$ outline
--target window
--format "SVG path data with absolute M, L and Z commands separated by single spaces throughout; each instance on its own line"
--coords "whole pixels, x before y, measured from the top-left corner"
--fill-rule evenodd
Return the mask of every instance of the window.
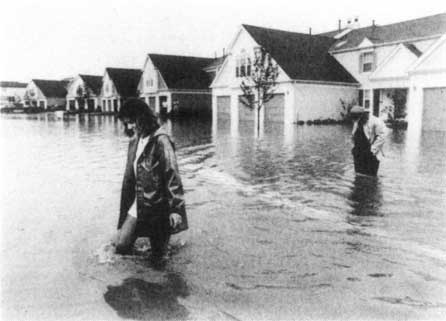
M 250 76 L 252 68 L 251 64 L 251 60 L 248 56 L 245 50 L 242 50 L 241 54 L 237 57 L 236 62 L 236 78 L 241 77 Z
M 109 87 L 108 83 L 105 87 L 105 92 L 108 93 L 109 91 Z
M 370 98 L 371 90 L 364 90 L 364 107 L 365 109 L 369 109 L 370 107 Z
M 366 52 L 361 55 L 361 61 L 362 59 L 361 66 L 361 71 L 364 72 L 369 72 L 373 70 L 374 68 L 374 59 L 375 57 L 374 52 Z

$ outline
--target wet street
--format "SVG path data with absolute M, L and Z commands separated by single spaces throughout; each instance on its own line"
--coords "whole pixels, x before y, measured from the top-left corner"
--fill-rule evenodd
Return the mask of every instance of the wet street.
M 266 128 L 260 138 L 255 137 L 251 124 L 242 124 L 236 132 L 226 122 L 213 127 L 211 121 L 185 120 L 165 124 L 175 140 L 180 169 L 185 187 L 190 229 L 172 239 L 172 257 L 164 271 L 153 270 L 147 260 L 149 251 L 147 239 L 138 240 L 134 256 L 119 256 L 112 253 L 110 241 L 117 223 L 120 192 L 128 141 L 119 122 L 111 116 L 72 116 L 63 120 L 50 115 L 3 115 L 0 120 L 1 172 L 2 251 L 1 276 L 2 319 L 9 320 L 272 320 L 446 319 L 446 132 L 425 132 L 419 137 L 412 137 L 405 131 L 389 131 L 378 178 L 355 177 L 351 156 L 350 127 L 338 125 L 281 127 Z

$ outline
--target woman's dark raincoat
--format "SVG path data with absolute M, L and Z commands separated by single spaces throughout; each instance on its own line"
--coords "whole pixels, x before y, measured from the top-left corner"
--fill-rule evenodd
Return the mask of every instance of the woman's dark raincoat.
M 136 230 L 137 236 L 151 236 L 155 230 L 167 228 L 171 234 L 177 233 L 188 228 L 187 217 L 185 208 L 184 193 L 175 154 L 174 146 L 170 138 L 163 128 L 161 127 L 151 136 L 143 152 L 137 161 L 137 174 L 135 178 L 134 163 L 138 141 L 138 137 L 131 140 L 129 144 L 127 161 L 122 188 L 121 199 L 120 212 L 118 224 L 118 229 L 120 229 L 126 218 L 128 212 L 136 196 L 137 212 L 137 223 Z M 169 214 L 176 213 L 180 215 L 182 219 L 182 223 L 174 230 L 169 228 Z

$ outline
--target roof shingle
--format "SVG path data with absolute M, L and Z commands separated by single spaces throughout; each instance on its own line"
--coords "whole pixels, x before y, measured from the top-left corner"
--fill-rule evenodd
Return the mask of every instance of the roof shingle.
M 0 81 L 0 87 L 6 88 L 4 87 L 13 88 L 26 88 L 28 84 L 19 82 L 11 81 Z
M 242 25 L 259 45 L 265 48 L 265 49 L 280 66 L 291 79 L 296 80 L 326 81 L 331 82 L 357 83 L 356 79 L 334 58 L 327 52 L 335 40 L 329 37 L 311 35 L 259 27 L 248 25 Z
M 119 95 L 123 97 L 137 97 L 137 89 L 140 79 L 142 72 L 140 69 L 135 69 L 113 68 L 106 68 L 106 71 L 113 82 Z
M 161 74 L 168 88 L 173 89 L 208 89 L 212 80 L 209 74 L 203 70 L 215 60 L 211 58 L 169 55 L 150 54 L 148 55 L 155 67 Z
M 375 44 L 380 44 L 394 42 L 405 42 L 414 39 L 438 35 L 446 33 L 446 13 L 445 13 L 435 15 L 381 26 L 377 25 L 354 29 L 338 41 L 338 46 L 334 46 L 330 49 L 335 50 L 354 49 L 366 38 Z M 333 37 L 340 32 L 333 31 L 320 34 L 320 35 Z M 346 41 L 341 46 L 339 43 L 340 41 Z
M 44 96 L 48 98 L 50 97 L 55 98 L 65 98 L 67 94 L 67 91 L 65 87 L 65 83 L 63 81 L 55 80 L 54 80 L 33 79 L 34 84 L 38 87 Z
M 102 84 L 102 76 L 86 75 L 79 74 L 80 78 L 82 79 L 86 86 L 92 90 L 95 95 L 99 95 L 101 90 Z

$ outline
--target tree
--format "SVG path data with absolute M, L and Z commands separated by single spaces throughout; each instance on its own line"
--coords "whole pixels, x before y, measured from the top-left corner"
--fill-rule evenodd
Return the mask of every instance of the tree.
M 269 53 L 262 47 L 258 47 L 254 49 L 254 60 L 252 66 L 251 66 L 249 57 L 247 60 L 248 64 L 246 66 L 242 66 L 242 76 L 244 78 L 240 85 L 240 87 L 243 93 L 241 101 L 246 107 L 256 111 L 257 117 L 257 130 L 260 131 L 260 113 L 265 104 L 273 98 L 274 94 L 274 90 L 277 84 L 276 80 L 278 76 L 279 70 L 277 63 L 275 63 Z

